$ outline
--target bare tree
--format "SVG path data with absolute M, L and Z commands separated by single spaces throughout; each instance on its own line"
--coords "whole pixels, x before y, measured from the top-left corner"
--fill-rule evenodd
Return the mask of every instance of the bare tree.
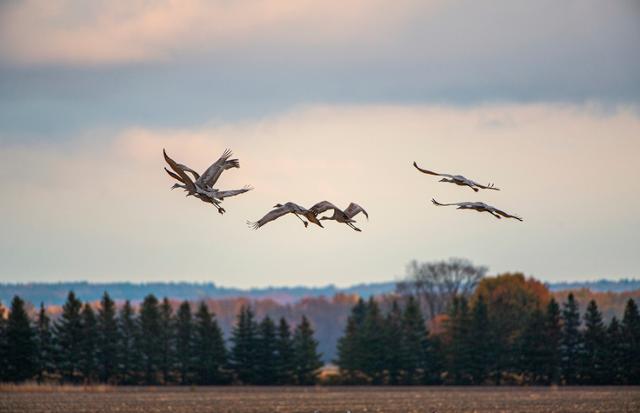
M 413 294 L 421 301 L 421 305 L 426 309 L 431 319 L 440 314 L 446 312 L 454 297 L 459 295 L 468 296 L 472 293 L 475 287 L 488 271 L 488 267 L 480 266 L 474 266 L 472 262 L 466 259 L 456 258 L 451 258 L 447 261 L 429 262 L 420 263 L 415 260 L 411 261 L 407 266 L 405 279 L 396 284 L 396 291 L 402 295 Z

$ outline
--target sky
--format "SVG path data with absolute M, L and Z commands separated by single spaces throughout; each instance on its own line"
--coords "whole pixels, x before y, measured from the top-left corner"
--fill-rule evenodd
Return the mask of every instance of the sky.
M 636 1 L 495 1 L 490 4 L 474 1 L 376 1 L 177 0 L 155 1 L 8 0 L 0 4 L 0 282 L 63 281 L 205 281 L 227 286 L 318 285 L 385 281 L 402 278 L 407 262 L 464 257 L 490 268 L 490 274 L 518 270 L 546 281 L 639 277 L 640 200 L 640 4 Z M 178 161 L 203 171 L 230 147 L 242 168 L 226 171 L 218 182 L 221 190 L 253 185 L 254 191 L 223 201 L 227 213 L 221 217 L 213 207 L 169 189 L 173 181 L 163 172 L 162 148 Z M 245 224 L 265 215 L 274 204 L 292 201 L 307 207 L 326 199 L 344 208 L 353 200 L 367 209 L 371 219 L 358 218 L 361 234 L 337 223 L 306 229 L 291 215 L 253 231 Z M 473 192 L 416 172 L 413 161 L 430 170 L 462 174 L 481 183 L 494 182 L 502 191 Z M 525 222 L 494 219 L 491 215 L 432 206 L 431 197 L 441 202 L 482 201 L 523 217 Z

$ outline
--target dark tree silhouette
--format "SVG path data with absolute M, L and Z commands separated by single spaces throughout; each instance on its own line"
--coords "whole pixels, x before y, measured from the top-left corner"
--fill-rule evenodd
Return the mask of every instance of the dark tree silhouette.
M 42 383 L 46 377 L 55 372 L 55 366 L 53 340 L 53 336 L 50 319 L 45 308 L 44 303 L 41 303 L 40 308 L 36 322 L 37 361 L 37 368 L 38 382 Z
M 37 372 L 37 344 L 35 334 L 26 311 L 24 301 L 16 295 L 11 302 L 11 310 L 6 325 L 6 351 L 7 363 L 4 369 L 7 380 L 15 382 L 20 382 L 32 378 Z
M 101 299 L 97 317 L 97 357 L 98 369 L 100 381 L 109 383 L 115 381 L 117 376 L 118 357 L 118 344 L 120 339 L 115 304 L 107 292 L 105 291 Z
M 98 336 L 97 322 L 95 313 L 90 305 L 87 302 L 83 307 L 81 314 L 82 337 L 80 347 L 79 362 L 80 372 L 85 383 L 91 383 L 96 381 L 98 361 L 97 360 L 97 348 Z
M 128 299 L 119 313 L 118 324 L 119 331 L 118 338 L 117 354 L 118 367 L 117 369 L 120 382 L 124 384 L 135 384 L 138 380 L 138 372 L 140 365 L 140 359 L 136 343 L 139 333 L 135 313 Z
M 563 304 L 562 318 L 563 324 L 561 343 L 561 357 L 562 375 L 563 379 L 566 384 L 578 384 L 578 373 L 581 339 L 579 330 L 580 324 L 580 316 L 577 303 L 572 293 L 570 293 L 567 298 L 567 302 Z
M 313 336 L 314 332 L 307 318 L 303 316 L 300 324 L 296 327 L 293 338 L 294 358 L 295 362 L 294 367 L 294 373 L 297 384 L 306 385 L 310 385 L 315 384 L 319 370 L 322 367 L 321 356 L 317 351 L 318 342 Z
M 189 383 L 191 378 L 191 373 L 195 365 L 194 354 L 194 350 L 192 344 L 194 332 L 193 321 L 190 303 L 187 301 L 183 301 L 178 310 L 176 320 L 176 351 L 175 366 L 178 371 L 180 384 L 185 384 Z
M 80 378 L 78 354 L 80 355 L 83 336 L 81 314 L 82 304 L 76 297 L 72 290 L 68 295 L 61 316 L 55 324 L 54 328 L 57 358 L 57 364 L 64 381 L 78 382 Z
M 231 340 L 233 345 L 231 351 L 231 364 L 235 373 L 237 378 L 243 383 L 248 384 L 255 384 L 257 380 L 257 373 L 256 369 L 257 357 L 257 327 L 252 310 L 247 306 L 243 306 L 241 309 L 237 319 L 237 323 L 233 330 Z

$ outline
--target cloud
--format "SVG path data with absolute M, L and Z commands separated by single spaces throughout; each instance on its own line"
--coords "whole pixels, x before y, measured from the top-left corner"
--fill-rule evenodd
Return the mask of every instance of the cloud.
M 65 279 L 199 279 L 230 285 L 349 283 L 394 278 L 408 260 L 466 256 L 495 270 L 522 270 L 547 279 L 570 278 L 591 274 L 636 276 L 638 233 L 636 214 L 640 199 L 632 180 L 640 174 L 635 157 L 640 149 L 640 118 L 632 107 L 604 113 L 595 106 L 533 105 L 495 105 L 464 109 L 438 106 L 313 106 L 258 120 L 233 122 L 186 129 L 126 128 L 109 138 L 91 131 L 64 143 L 5 143 L 0 154 L 0 187 L 3 193 L 0 215 L 4 217 L 0 242 L 0 280 Z M 225 172 L 220 181 L 221 188 L 236 188 L 250 183 L 256 190 L 225 201 L 228 213 L 220 217 L 213 208 L 168 189 L 172 180 L 163 172 L 162 147 L 176 159 L 202 171 L 228 146 L 241 161 L 241 169 Z M 245 221 L 258 219 L 277 202 L 294 201 L 307 206 L 324 198 L 344 207 L 353 200 L 368 209 L 372 220 L 360 222 L 364 232 L 358 234 L 338 224 L 305 230 L 297 220 L 285 218 L 254 232 L 246 228 Z M 421 176 L 410 166 L 413 160 L 438 171 L 462 173 L 481 182 L 494 181 L 503 191 L 477 194 Z M 448 202 L 479 199 L 525 217 L 525 223 L 503 222 L 487 216 L 430 206 L 431 197 Z
M 369 32 L 375 29 L 375 23 L 381 21 L 385 26 L 398 12 L 383 12 L 384 2 L 359 0 L 348 2 L 329 1 L 321 2 L 306 0 L 291 2 L 271 0 L 248 0 L 235 2 L 195 0 L 169 0 L 150 2 L 140 0 L 88 2 L 73 0 L 53 0 L 45 3 L 33 0 L 3 4 L 2 33 L 2 49 L 13 60 L 23 63 L 41 63 L 52 62 L 90 64 L 136 62 L 151 60 L 164 60 L 181 51 L 233 48 L 246 43 L 253 43 L 264 37 L 292 36 L 312 42 L 318 40 L 336 44 L 352 31 L 363 29 Z M 412 2 L 402 1 L 398 5 L 401 9 Z

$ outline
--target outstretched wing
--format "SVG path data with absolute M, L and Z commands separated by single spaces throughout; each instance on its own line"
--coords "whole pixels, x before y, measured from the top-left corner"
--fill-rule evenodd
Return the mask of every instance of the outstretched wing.
M 414 167 L 421 172 L 427 174 L 437 176 L 442 176 L 446 177 L 453 178 L 453 176 L 449 174 L 446 174 L 438 173 L 428 170 L 420 168 L 414 160 L 413 165 Z
M 503 211 L 493 207 L 491 207 L 491 210 L 495 213 L 503 217 L 507 218 L 511 218 L 516 219 L 522 222 L 523 220 L 521 217 L 509 214 Z
M 245 186 L 244 188 L 235 190 L 217 191 L 215 193 L 215 197 L 221 200 L 227 197 L 230 197 L 238 195 L 249 191 L 253 189 L 253 187 L 249 186 Z
M 434 205 L 441 206 L 459 206 L 463 203 L 441 203 L 432 198 L 432 200 L 431 200 Z
M 254 222 L 247 221 L 247 223 L 252 229 L 257 229 L 268 223 L 289 213 L 293 212 L 294 208 L 288 205 L 285 205 L 272 210 L 268 213 L 262 218 L 258 221 Z
M 362 212 L 366 217 L 368 220 L 368 213 L 359 205 L 352 202 L 347 208 L 344 212 L 347 217 L 352 218 L 357 215 L 357 214 Z
M 326 211 L 330 209 L 332 209 L 335 211 L 341 211 L 340 209 L 330 202 L 328 201 L 321 201 L 312 206 L 309 210 L 315 214 L 313 215 L 317 215 Z
M 164 160 L 168 163 L 171 168 L 180 179 L 185 185 L 187 190 L 192 192 L 196 192 L 196 188 L 194 182 L 190 178 L 179 166 L 175 161 L 168 156 L 165 149 L 163 149 Z M 174 175 L 170 174 L 172 177 Z
M 231 150 L 226 149 L 220 158 L 205 171 L 202 176 L 198 179 L 196 183 L 201 187 L 212 187 L 217 181 L 224 170 L 232 168 L 239 168 L 239 161 L 236 159 L 228 159 L 232 154 Z
M 200 176 L 197 172 L 185 165 L 181 164 L 177 164 L 183 171 L 191 173 L 193 175 L 195 180 L 197 180 L 201 177 Z
M 478 187 L 478 188 L 491 190 L 495 190 L 499 191 L 500 190 L 499 188 L 495 187 L 493 183 L 490 183 L 487 185 L 486 186 L 472 181 L 474 185 Z
M 183 179 L 181 177 L 174 173 L 169 170 L 165 167 L 164 169 L 167 173 L 170 176 L 178 181 L 182 183 L 184 183 Z

